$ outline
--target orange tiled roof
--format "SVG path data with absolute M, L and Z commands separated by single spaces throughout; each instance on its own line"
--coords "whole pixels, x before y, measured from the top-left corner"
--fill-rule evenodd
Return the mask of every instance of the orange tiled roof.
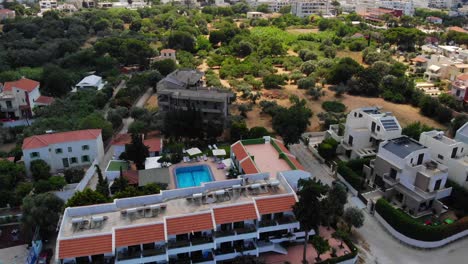
M 245 174 L 249 174 L 258 173 L 260 172 L 257 168 L 255 164 L 252 160 L 251 158 L 248 158 L 246 159 L 240 163 L 240 165 L 242 168 Z
M 4 91 L 12 91 L 12 89 L 13 87 L 18 88 L 25 91 L 30 92 L 40 85 L 40 83 L 34 80 L 23 78 L 21 79 L 16 81 L 10 82 L 5 82 L 4 87 Z
M 257 207 L 260 214 L 266 214 L 277 213 L 281 212 L 292 211 L 292 207 L 296 202 L 294 195 L 287 195 L 289 196 L 272 197 L 256 199 L 255 202 L 256 200 Z
M 210 213 L 194 214 L 171 218 L 166 218 L 167 234 L 172 235 L 183 234 L 193 232 L 197 232 L 205 230 L 210 230 L 214 228 L 211 211 Z
M 421 63 L 427 62 L 427 59 L 420 57 L 416 57 L 412 59 L 411 60 L 411 61 L 416 62 L 423 62 Z
M 173 49 L 163 49 L 162 48 L 161 53 L 174 53 L 177 51 Z
M 467 32 L 466 30 L 462 28 L 457 26 L 452 26 L 454 27 L 449 27 L 448 26 L 447 31 L 454 31 L 462 33 L 466 33 Z
M 89 140 L 98 138 L 101 133 L 101 129 L 88 129 L 86 130 L 82 130 L 63 132 L 47 134 L 32 136 L 24 139 L 22 147 L 23 150 L 28 149 L 32 149 L 44 147 L 54 144 L 66 142 L 70 142 L 84 140 Z
M 112 252 L 112 237 L 111 233 L 106 235 L 79 238 L 63 240 L 59 240 L 59 259 L 70 258 L 85 256 L 93 255 Z
M 36 103 L 49 105 L 50 104 L 54 101 L 54 98 L 53 97 L 43 96 L 42 95 L 38 97 L 35 101 Z
M 216 224 L 221 224 L 237 222 L 247 220 L 252 220 L 258 218 L 254 203 L 245 204 L 226 207 L 218 208 L 213 208 L 214 216 Z
M 457 76 L 457 79 L 463 81 L 468 81 L 468 74 L 464 74 Z
M 132 227 L 120 229 L 115 229 L 115 247 L 128 246 L 142 244 L 156 242 L 165 240 L 165 236 L 164 225 L 163 223 L 157 223 L 159 224 L 154 224 L 142 226 Z
M 233 145 L 232 146 L 231 148 L 233 152 L 235 155 L 236 159 L 240 161 L 241 160 L 248 156 L 248 154 L 245 149 L 241 142 L 239 141 Z

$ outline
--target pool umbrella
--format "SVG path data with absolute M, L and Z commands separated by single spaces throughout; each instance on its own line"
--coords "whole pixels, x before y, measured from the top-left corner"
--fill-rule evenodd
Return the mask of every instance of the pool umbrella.
M 226 151 L 223 149 L 216 149 L 212 150 L 213 155 L 216 156 L 224 156 L 226 155 Z
M 202 151 L 198 148 L 190 148 L 192 149 L 188 149 L 187 152 L 190 156 L 192 156 L 202 154 Z

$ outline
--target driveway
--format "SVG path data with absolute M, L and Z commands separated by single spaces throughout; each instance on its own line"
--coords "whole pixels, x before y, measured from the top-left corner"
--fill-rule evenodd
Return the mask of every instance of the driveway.
M 312 175 L 326 184 L 331 185 L 334 179 L 332 176 L 331 171 L 326 165 L 320 163 L 312 154 L 306 147 L 304 144 L 300 143 L 299 144 L 289 145 L 290 152 L 298 159 L 298 161 L 302 164 L 306 170 L 312 174 Z

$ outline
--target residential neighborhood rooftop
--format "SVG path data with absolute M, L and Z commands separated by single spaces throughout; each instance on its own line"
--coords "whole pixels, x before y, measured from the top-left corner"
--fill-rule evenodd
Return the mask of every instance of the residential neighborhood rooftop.
M 95 139 L 101 135 L 101 129 L 88 129 L 86 130 L 81 130 L 64 132 L 50 133 L 41 135 L 37 135 L 25 138 L 23 141 L 22 149 L 32 149 L 44 147 L 55 144 L 72 141 L 77 141 Z
M 401 158 L 404 158 L 410 154 L 416 151 L 421 150 L 427 148 L 418 142 L 408 137 L 404 136 L 402 137 L 401 137 L 389 140 L 383 146 L 383 148 L 387 150 Z
M 34 80 L 29 79 L 25 78 L 22 78 L 16 81 L 6 82 L 5 81 L 3 91 L 12 91 L 13 87 L 29 92 L 33 91 L 36 88 L 40 85 L 40 83 Z

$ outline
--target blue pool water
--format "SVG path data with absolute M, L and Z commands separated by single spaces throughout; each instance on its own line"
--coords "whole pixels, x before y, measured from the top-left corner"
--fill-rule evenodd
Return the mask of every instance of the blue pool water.
M 189 187 L 200 186 L 202 182 L 209 182 L 214 180 L 210 168 L 206 165 L 197 165 L 195 166 L 188 166 L 175 168 L 174 172 L 175 176 L 175 181 L 177 188 L 185 188 Z

